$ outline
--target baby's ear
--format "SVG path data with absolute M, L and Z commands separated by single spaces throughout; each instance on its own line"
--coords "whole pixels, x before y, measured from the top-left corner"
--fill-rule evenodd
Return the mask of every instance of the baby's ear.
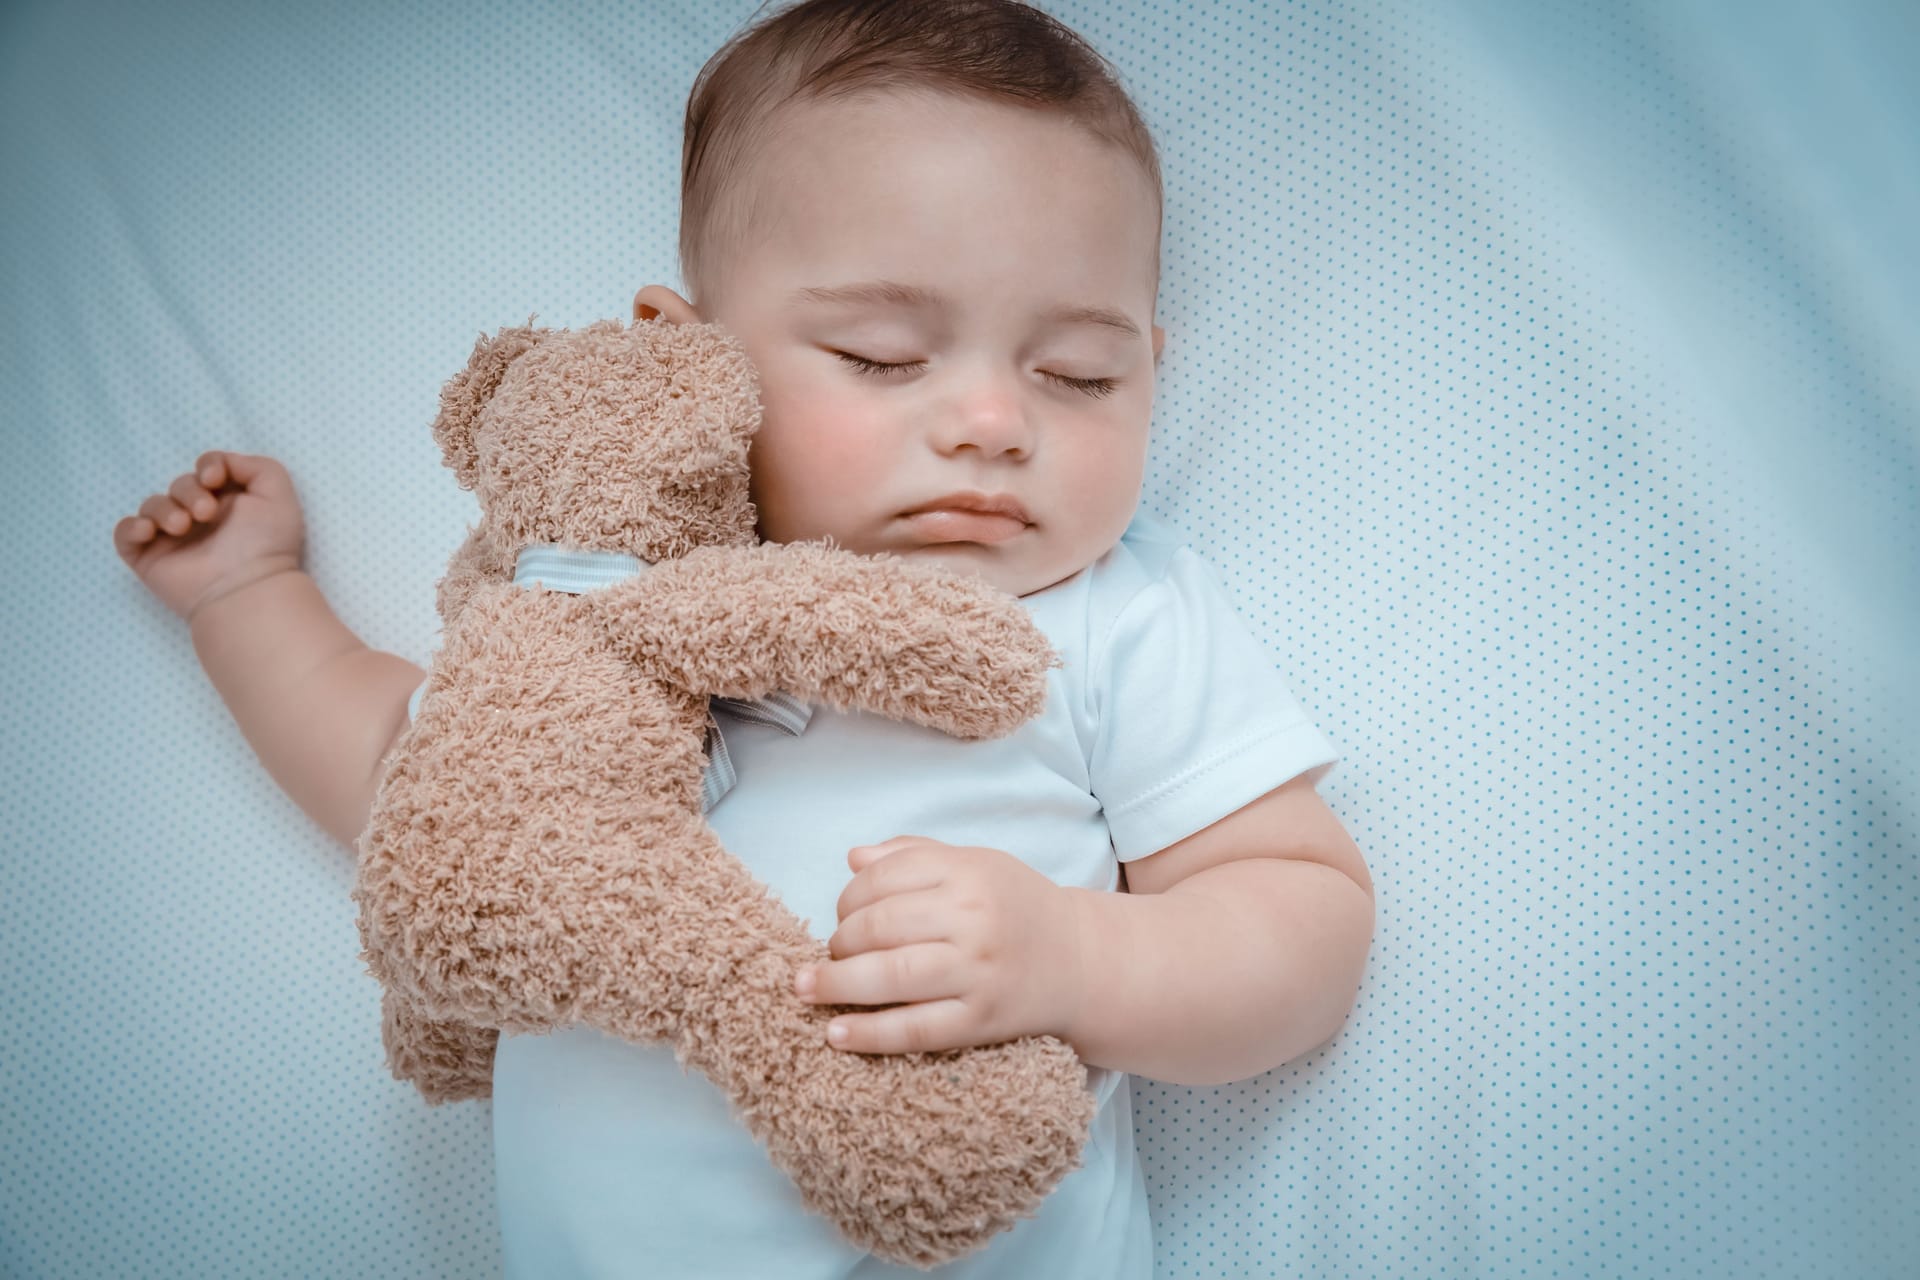
M 636 293 L 633 305 L 633 319 L 636 323 L 650 321 L 661 318 L 672 324 L 700 324 L 702 319 L 696 308 L 679 294 L 663 285 L 649 284 Z
M 433 437 L 440 446 L 445 464 L 452 470 L 461 489 L 472 490 L 476 482 L 478 463 L 472 432 L 481 411 L 494 395 L 509 365 L 553 331 L 547 328 L 534 328 L 532 315 L 525 326 L 504 328 L 491 338 L 483 333 L 478 337 L 466 367 L 445 384 L 440 395 L 440 410 L 432 426 Z

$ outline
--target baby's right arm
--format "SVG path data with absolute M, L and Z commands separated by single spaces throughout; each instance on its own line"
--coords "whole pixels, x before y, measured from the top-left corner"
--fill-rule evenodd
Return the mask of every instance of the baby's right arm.
M 426 672 L 398 655 L 372 650 L 340 622 L 301 565 L 305 520 L 285 468 L 272 458 L 217 451 L 201 455 L 195 467 L 114 527 L 114 544 L 121 558 L 169 609 L 188 622 L 199 661 L 271 777 L 328 833 L 350 847 L 368 822 L 381 761 L 407 722 L 407 700 Z

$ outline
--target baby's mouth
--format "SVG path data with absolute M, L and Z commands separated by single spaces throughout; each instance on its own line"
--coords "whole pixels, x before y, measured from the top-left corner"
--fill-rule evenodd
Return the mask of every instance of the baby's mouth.
M 993 544 L 1004 542 L 1026 531 L 1032 524 L 1030 515 L 1022 503 L 1010 493 L 988 494 L 975 489 L 951 493 L 926 502 L 904 513 L 901 517 L 914 537 L 927 544 L 962 542 Z
M 935 508 L 906 514 L 902 518 L 913 536 L 925 544 L 968 542 L 997 544 L 1018 536 L 1030 527 L 1027 521 L 1009 514 L 957 508 Z

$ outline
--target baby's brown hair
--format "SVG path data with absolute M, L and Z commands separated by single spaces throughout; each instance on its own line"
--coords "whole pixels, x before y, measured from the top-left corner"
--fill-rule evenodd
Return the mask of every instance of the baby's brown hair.
M 1109 64 L 1079 35 L 1044 12 L 1019 0 L 805 0 L 766 17 L 733 36 L 702 68 L 689 95 L 685 119 L 679 252 L 682 278 L 697 305 L 715 278 L 716 254 L 741 241 L 761 214 L 739 177 L 769 132 L 772 118 L 788 103 L 890 89 L 938 90 L 1059 113 L 1136 158 L 1152 185 L 1157 211 L 1164 200 L 1157 155 L 1149 130 Z M 1156 234 L 1154 276 L 1160 271 Z

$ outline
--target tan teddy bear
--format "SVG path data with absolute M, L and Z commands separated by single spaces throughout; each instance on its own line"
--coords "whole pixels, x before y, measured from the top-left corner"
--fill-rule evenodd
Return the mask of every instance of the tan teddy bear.
M 740 346 L 717 327 L 604 321 L 573 332 L 532 325 L 479 339 L 466 369 L 445 387 L 433 432 L 461 486 L 476 491 L 483 515 L 438 588 L 443 634 L 416 717 L 385 758 L 353 890 L 367 964 L 383 985 L 383 1034 L 393 1070 L 434 1102 L 488 1096 L 496 1035 L 582 1024 L 637 1042 L 671 1040 L 681 1063 L 706 1074 L 805 1199 L 855 1244 L 887 1259 L 926 1268 L 968 1252 L 1027 1216 L 1080 1160 L 1094 1109 L 1084 1066 L 1065 1042 L 1042 1036 L 962 1051 L 869 1057 L 827 1047 L 824 1025 L 846 1006 L 806 1006 L 791 991 L 796 969 L 829 958 L 826 946 L 719 843 L 702 817 L 710 697 L 756 699 L 775 694 L 907 720 L 972 739 L 1005 735 L 1043 707 L 1052 652 L 1017 600 L 956 572 L 814 544 L 758 544 L 746 454 L 760 415 L 755 374 Z M 624 565 L 631 577 L 579 594 L 512 582 L 514 565 L 555 546 Z

